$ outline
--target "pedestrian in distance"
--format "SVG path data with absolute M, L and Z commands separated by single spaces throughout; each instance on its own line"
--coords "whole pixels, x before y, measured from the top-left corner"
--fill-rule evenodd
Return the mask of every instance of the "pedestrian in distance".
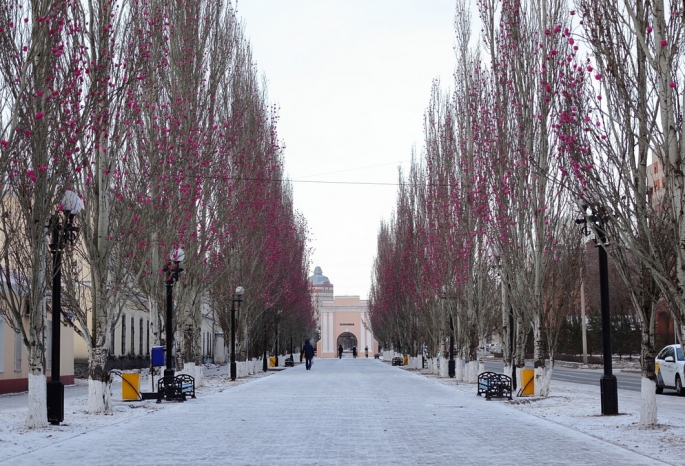
M 342 357 L 343 352 L 343 348 L 341 344 L 338 347 L 338 351 L 339 359 L 343 358 Z
M 310 370 L 312 365 L 312 361 L 314 356 L 314 349 L 311 343 L 310 344 L 310 340 L 306 340 L 305 343 L 303 350 L 305 356 L 306 364 L 306 370 Z
M 352 350 L 353 354 L 353 358 L 356 358 L 357 356 L 357 350 L 356 346 L 353 346 Z

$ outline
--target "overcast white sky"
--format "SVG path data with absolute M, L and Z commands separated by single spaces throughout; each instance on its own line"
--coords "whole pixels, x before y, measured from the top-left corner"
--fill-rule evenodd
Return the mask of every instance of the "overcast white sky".
M 335 294 L 368 296 L 380 219 L 389 219 L 395 205 L 399 165 L 407 172 L 413 147 L 420 153 L 423 145 L 423 115 L 429 101 L 432 80 L 439 77 L 444 88 L 450 87 L 455 63 L 453 47 L 454 0 L 240 0 L 237 4 L 238 15 L 244 22 L 259 71 L 266 76 L 270 101 L 280 106 L 279 136 L 285 143 L 286 172 L 293 181 L 295 206 L 308 220 L 313 249 L 312 268 L 319 265 L 335 287 Z M 377 185 L 351 183 L 386 183 Z

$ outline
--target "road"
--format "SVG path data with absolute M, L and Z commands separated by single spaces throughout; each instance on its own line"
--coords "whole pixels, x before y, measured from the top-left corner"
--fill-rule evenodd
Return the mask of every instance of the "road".
M 575 383 L 595 385 L 599 388 L 600 379 L 603 374 L 603 370 L 591 369 L 576 369 L 556 366 L 553 371 L 552 376 L 553 380 L 563 381 Z M 618 388 L 621 389 L 640 392 L 641 388 L 641 382 L 640 373 L 612 371 L 617 380 Z M 503 364 L 501 360 L 496 361 L 485 361 L 485 367 L 486 371 L 502 372 L 503 368 Z

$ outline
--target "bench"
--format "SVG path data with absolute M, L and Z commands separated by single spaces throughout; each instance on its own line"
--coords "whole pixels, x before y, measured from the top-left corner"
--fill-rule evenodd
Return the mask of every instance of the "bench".
M 186 401 L 186 397 L 189 396 L 196 399 L 194 379 L 192 376 L 185 374 L 175 375 L 169 384 L 164 376 L 158 382 L 158 395 L 157 402 L 160 403 L 163 397 L 168 401 L 172 400 L 179 401 Z
M 391 361 L 392 366 L 402 366 L 404 365 L 404 361 L 402 357 L 395 357 L 393 358 L 392 359 L 392 363 Z
M 480 396 L 484 394 L 487 401 L 494 397 L 512 399 L 511 377 L 506 375 L 493 372 L 483 372 L 478 376 L 477 395 Z
M 294 367 L 294 361 L 292 357 L 287 357 L 285 361 L 285 367 Z
M 374 354 L 374 359 L 378 359 L 380 358 L 380 354 L 376 353 L 378 354 Z

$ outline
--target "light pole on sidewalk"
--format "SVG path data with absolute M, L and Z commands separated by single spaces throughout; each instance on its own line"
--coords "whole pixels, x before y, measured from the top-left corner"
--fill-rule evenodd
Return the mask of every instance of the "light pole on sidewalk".
M 601 396 L 601 411 L 603 415 L 614 415 L 618 414 L 617 380 L 612 371 L 611 328 L 608 273 L 608 258 L 606 249 L 608 245 L 606 239 L 606 218 L 601 207 L 591 214 L 587 213 L 589 205 L 581 203 L 581 207 L 584 217 L 576 220 L 576 224 L 583 224 L 585 236 L 588 236 L 587 225 L 590 221 L 595 235 L 595 241 L 598 249 L 602 329 L 604 375 L 600 378 Z
M 164 375 L 165 387 L 172 387 L 175 374 L 172 359 L 173 337 L 173 287 L 175 282 L 177 282 L 180 274 L 184 269 L 180 268 L 180 264 L 184 259 L 184 250 L 179 248 L 171 252 L 169 262 L 163 267 L 162 271 L 166 273 L 165 281 L 166 291 L 166 357 Z
M 79 228 L 74 225 L 74 218 L 82 209 L 84 205 L 82 200 L 75 192 L 67 190 L 62 199 L 59 209 L 50 219 L 48 227 L 51 237 L 49 249 L 53 256 L 52 279 L 52 344 L 51 379 L 47 384 L 47 413 L 48 421 L 53 425 L 59 425 L 64 419 L 64 386 L 60 378 L 61 320 L 61 280 L 62 254 L 65 247 L 75 243 Z
M 450 378 L 454 378 L 456 375 L 456 362 L 454 359 L 455 348 L 454 347 L 454 325 L 453 320 L 451 312 L 449 316 L 450 320 L 450 340 L 449 355 L 448 370 L 448 374 Z M 449 289 L 446 285 L 443 285 L 441 298 L 445 300 L 451 299 L 448 293 Z
M 232 299 L 231 316 L 231 348 L 230 377 L 232 381 L 236 380 L 237 375 L 236 366 L 236 360 L 235 329 L 235 318 L 236 304 L 237 302 L 239 307 L 244 293 L 244 289 L 242 286 L 238 286 L 235 291 L 234 295 Z

